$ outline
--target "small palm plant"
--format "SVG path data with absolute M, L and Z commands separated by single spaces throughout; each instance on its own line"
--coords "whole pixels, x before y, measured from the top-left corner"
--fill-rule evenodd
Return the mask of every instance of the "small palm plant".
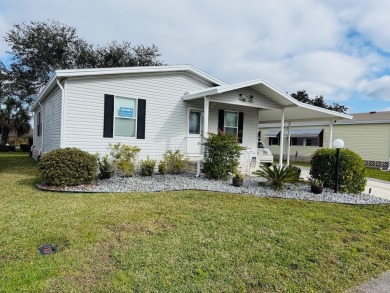
M 299 174 L 297 178 L 297 172 L 295 169 L 285 165 L 281 168 L 275 164 L 269 165 L 263 165 L 260 170 L 256 171 L 255 174 L 260 177 L 265 178 L 269 182 L 273 189 L 278 190 L 283 190 L 286 183 L 296 183 L 299 178 Z

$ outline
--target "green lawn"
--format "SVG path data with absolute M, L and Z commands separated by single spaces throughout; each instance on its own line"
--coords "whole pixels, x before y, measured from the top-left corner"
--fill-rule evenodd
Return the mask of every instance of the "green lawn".
M 388 171 L 383 171 L 377 168 L 366 168 L 367 171 L 366 174 L 367 177 L 372 178 L 378 179 L 386 181 L 390 181 L 390 172 Z
M 273 292 L 277 291 L 300 292 L 341 292 L 383 272 L 390 269 L 390 206 L 358 206 L 266 198 L 196 191 L 151 193 L 97 194 L 75 194 L 42 192 L 34 188 L 37 178 L 34 161 L 22 153 L 0 153 L 0 292 L 84 292 L 88 291 L 99 292 L 165 291 L 176 292 Z M 60 247 L 56 254 L 44 256 L 39 254 L 36 247 L 49 242 Z

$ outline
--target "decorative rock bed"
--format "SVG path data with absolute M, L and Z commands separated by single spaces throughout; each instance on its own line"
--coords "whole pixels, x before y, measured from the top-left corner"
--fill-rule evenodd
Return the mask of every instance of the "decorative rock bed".
M 104 193 L 113 192 L 155 192 L 168 191 L 191 190 L 199 190 L 252 195 L 264 197 L 272 197 L 316 201 L 337 203 L 356 204 L 390 204 L 389 200 L 365 194 L 347 194 L 335 193 L 331 190 L 325 188 L 323 194 L 314 194 L 310 192 L 310 188 L 308 184 L 288 185 L 284 191 L 276 191 L 268 186 L 260 186 L 259 183 L 262 179 L 255 177 L 246 177 L 242 187 L 233 187 L 231 181 L 221 181 L 211 180 L 204 178 L 197 178 L 192 174 L 186 174 L 184 175 L 155 175 L 148 177 L 143 177 L 137 176 L 129 178 L 125 178 L 117 177 L 109 179 L 96 181 L 94 184 L 69 187 L 51 187 L 40 185 L 36 186 L 43 190 L 70 192 Z

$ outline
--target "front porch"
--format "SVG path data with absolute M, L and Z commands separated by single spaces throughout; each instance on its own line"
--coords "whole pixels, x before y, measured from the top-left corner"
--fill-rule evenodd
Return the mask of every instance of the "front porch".
M 285 123 L 313 120 L 325 120 L 332 121 L 340 119 L 352 119 L 350 115 L 343 114 L 299 102 L 262 79 L 231 85 L 218 86 L 204 90 L 184 94 L 182 98 L 185 102 L 188 110 L 187 121 L 187 134 L 185 138 L 185 152 L 188 158 L 201 162 L 204 154 L 203 142 L 208 136 L 208 132 L 217 133 L 218 129 L 226 133 L 236 136 L 238 141 L 248 149 L 242 155 L 242 171 L 247 174 L 251 174 L 251 169 L 255 168 L 260 164 L 257 153 L 258 133 L 258 124 L 280 122 L 280 136 L 284 137 Z M 283 166 L 283 140 L 281 140 L 280 147 L 279 165 Z

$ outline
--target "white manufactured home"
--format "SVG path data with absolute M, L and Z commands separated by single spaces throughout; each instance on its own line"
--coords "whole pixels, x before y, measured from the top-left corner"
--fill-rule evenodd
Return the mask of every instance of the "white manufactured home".
M 172 66 L 91 69 L 57 70 L 39 96 L 32 108 L 35 123 L 33 157 L 37 159 L 42 155 L 57 148 L 76 147 L 91 153 L 106 153 L 110 143 L 121 143 L 141 147 L 140 160 L 149 156 L 153 159 L 161 159 L 164 152 L 169 149 L 180 149 L 188 158 L 200 161 L 203 157 L 203 142 L 209 132 L 216 133 L 218 129 L 235 136 L 241 144 L 248 148 L 242 154 L 242 166 L 244 170 L 258 166 L 257 149 L 259 119 L 271 122 L 277 120 L 284 123 L 284 119 L 296 121 L 311 119 L 350 119 L 350 116 L 300 103 L 270 84 L 261 79 L 232 85 L 228 85 L 189 65 Z

